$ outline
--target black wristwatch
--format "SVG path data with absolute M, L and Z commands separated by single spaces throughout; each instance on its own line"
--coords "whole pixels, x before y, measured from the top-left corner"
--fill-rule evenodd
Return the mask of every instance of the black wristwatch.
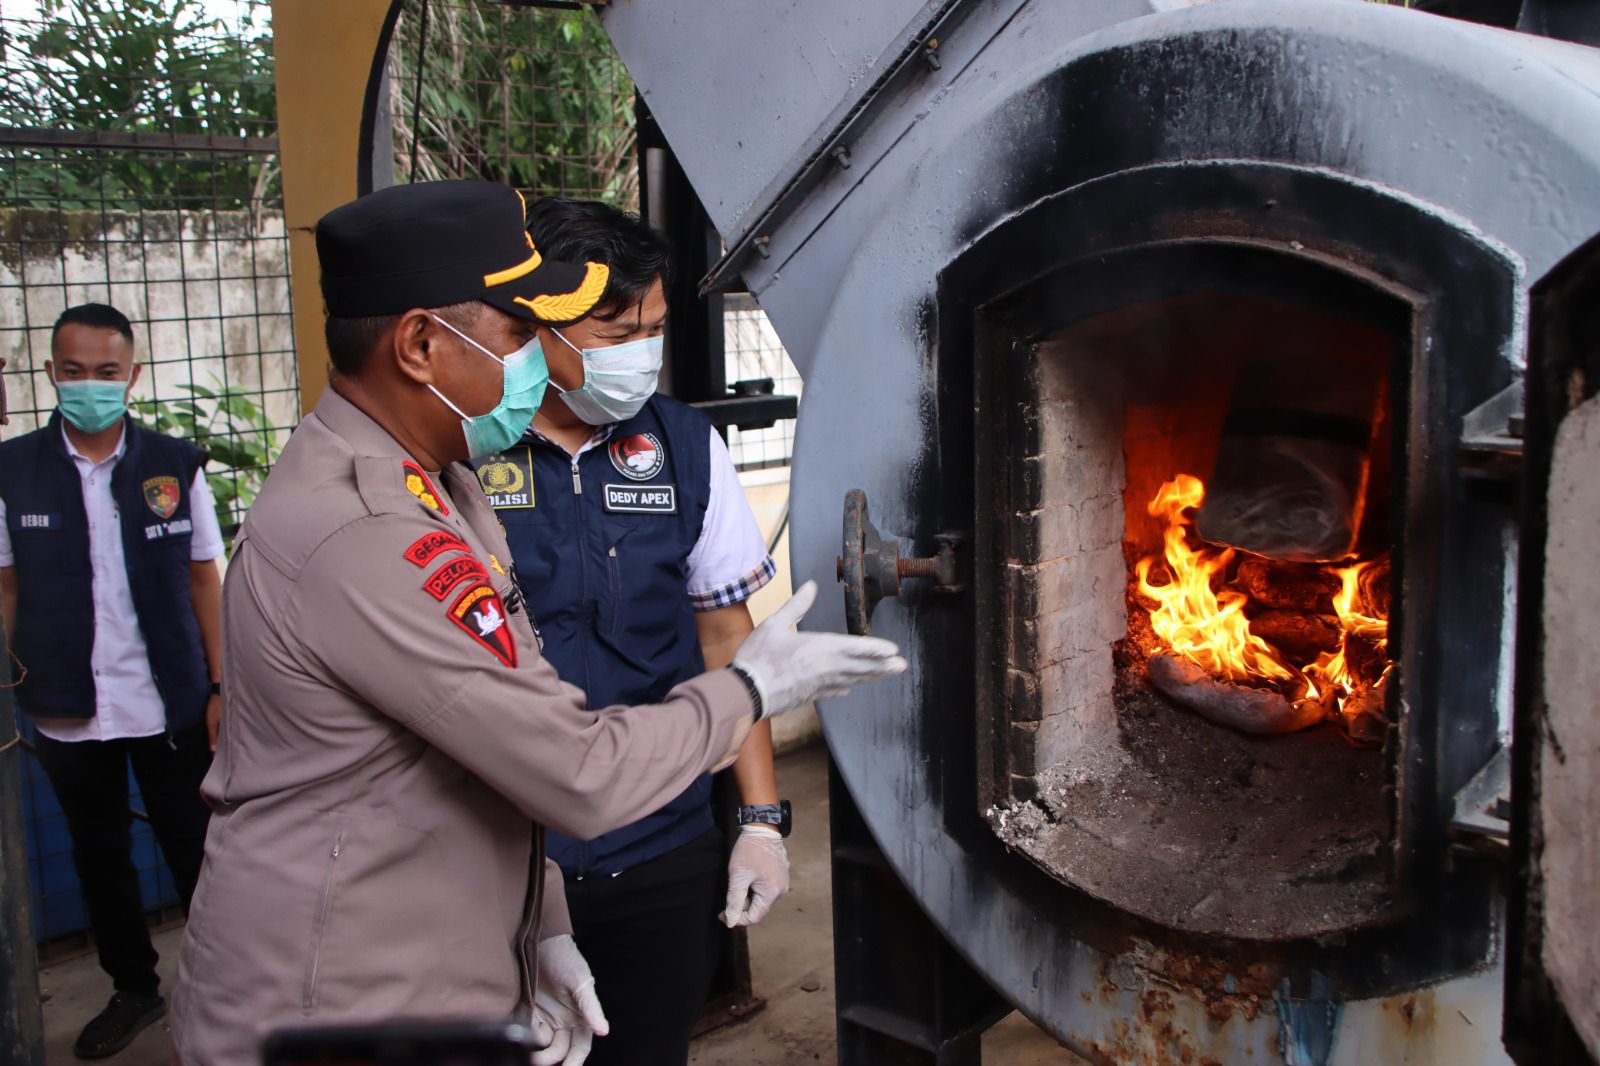
M 738 822 L 740 826 L 757 823 L 772 825 L 777 829 L 781 837 L 786 838 L 790 835 L 792 827 L 791 803 L 785 799 L 776 804 L 764 804 L 738 807 Z
M 209 695 L 221 695 L 221 682 L 211 682 L 209 686 Z

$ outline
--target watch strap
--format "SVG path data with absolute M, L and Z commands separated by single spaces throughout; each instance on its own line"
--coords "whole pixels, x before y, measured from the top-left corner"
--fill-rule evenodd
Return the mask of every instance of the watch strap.
M 766 716 L 761 693 L 752 676 L 742 666 L 731 664 L 727 668 L 737 676 L 745 686 L 751 699 L 754 709 L 754 722 L 760 723 Z
M 783 800 L 776 804 L 761 804 L 738 807 L 738 824 L 742 826 L 755 823 L 769 824 L 777 828 L 781 836 L 787 837 L 792 827 L 792 811 L 789 801 Z

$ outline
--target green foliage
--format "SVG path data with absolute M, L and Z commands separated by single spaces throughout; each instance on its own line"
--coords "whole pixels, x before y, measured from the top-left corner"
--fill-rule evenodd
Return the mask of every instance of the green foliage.
M 196 443 L 210 454 L 206 475 L 214 497 L 217 517 L 230 544 L 240 516 L 254 500 L 266 478 L 276 447 L 276 433 L 266 412 L 248 391 L 235 388 L 214 389 L 195 384 L 181 385 L 190 397 L 173 401 L 150 400 L 134 401 L 133 410 L 158 432 L 182 436 Z
M 420 0 L 409 0 L 389 55 L 397 180 L 412 180 L 411 154 L 416 133 L 416 180 L 471 176 L 502 182 L 543 195 L 562 193 L 601 198 L 630 207 L 637 201 L 632 82 L 594 14 L 430 0 L 420 111 L 414 106 L 421 17 Z
M 5 84 L 0 96 L 0 126 L 233 136 L 273 136 L 276 131 L 276 103 L 268 7 L 245 6 L 238 27 L 207 16 L 203 0 L 118 0 L 114 4 L 41 0 L 41 19 L 4 43 Z M 132 151 L 102 152 L 63 149 L 19 151 L 12 162 L 17 173 L 5 183 L 21 202 L 58 202 L 65 207 L 243 207 L 264 193 L 261 160 L 214 153 L 182 158 L 180 166 L 170 154 Z

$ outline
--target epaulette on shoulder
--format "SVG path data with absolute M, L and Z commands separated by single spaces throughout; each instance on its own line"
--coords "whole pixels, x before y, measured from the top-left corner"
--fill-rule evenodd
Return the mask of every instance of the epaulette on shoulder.
M 448 498 L 436 488 L 433 476 L 412 460 L 380 457 L 363 457 L 356 460 L 356 476 L 358 488 L 369 510 L 375 514 L 415 512 L 419 509 L 425 513 L 448 516 L 450 512 Z

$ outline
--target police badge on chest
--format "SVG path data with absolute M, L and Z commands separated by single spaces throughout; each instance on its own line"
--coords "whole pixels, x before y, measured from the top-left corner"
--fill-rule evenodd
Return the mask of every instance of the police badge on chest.
M 665 453 L 660 441 L 653 433 L 641 433 L 610 443 L 608 450 L 614 468 L 635 484 L 604 484 L 604 510 L 615 513 L 677 514 L 676 488 L 674 484 L 647 484 L 641 483 L 658 475 L 665 466 Z
M 524 444 L 493 455 L 481 461 L 475 468 L 482 489 L 495 509 L 531 509 L 536 506 L 531 449 Z

